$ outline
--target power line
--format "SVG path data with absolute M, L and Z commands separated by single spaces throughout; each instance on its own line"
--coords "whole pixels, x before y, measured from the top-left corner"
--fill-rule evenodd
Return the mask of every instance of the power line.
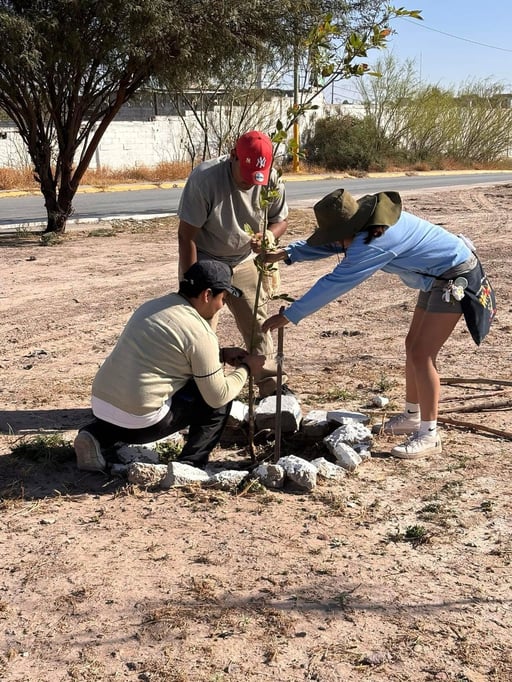
M 505 52 L 512 53 L 512 49 L 509 49 L 497 46 L 486 44 L 466 38 L 454 35 L 418 22 L 411 19 L 402 18 L 403 20 L 413 24 L 418 27 L 426 29 L 436 33 L 444 35 L 448 37 L 480 46 Z

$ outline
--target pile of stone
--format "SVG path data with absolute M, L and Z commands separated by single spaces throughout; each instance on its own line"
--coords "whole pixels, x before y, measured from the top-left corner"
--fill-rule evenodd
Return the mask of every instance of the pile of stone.
M 334 462 L 321 457 L 312 461 L 293 455 L 284 456 L 274 463 L 261 463 L 251 470 L 229 469 L 216 462 L 202 469 L 171 460 L 168 465 L 159 464 L 159 455 L 154 444 L 139 446 L 124 445 L 118 452 L 119 464 L 112 465 L 112 473 L 126 476 L 129 482 L 144 487 L 168 488 L 195 484 L 231 491 L 236 489 L 245 481 L 256 480 L 268 489 L 281 489 L 288 483 L 301 490 L 310 491 L 316 487 L 318 479 L 341 480 L 347 471 L 352 472 L 363 462 L 371 457 L 372 433 L 368 427 L 369 417 L 359 412 L 312 410 L 303 417 L 299 401 L 292 395 L 284 395 L 281 402 L 281 429 L 283 436 L 299 436 L 302 442 L 317 442 L 321 439 L 328 453 L 334 458 Z M 269 397 L 261 401 L 255 408 L 255 430 L 261 432 L 266 430 L 272 432 L 275 426 L 276 397 Z M 227 429 L 237 430 L 246 425 L 248 417 L 248 406 L 239 401 L 233 402 Z M 178 441 L 184 437 L 180 434 L 174 434 L 166 440 Z

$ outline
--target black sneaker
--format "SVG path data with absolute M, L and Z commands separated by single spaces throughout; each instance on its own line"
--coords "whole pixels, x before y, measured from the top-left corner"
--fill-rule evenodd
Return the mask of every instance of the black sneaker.
M 284 396 L 294 396 L 295 398 L 295 394 L 292 389 L 291 390 L 287 384 L 283 384 L 281 387 L 281 395 Z M 277 394 L 277 389 L 270 395 L 276 396 Z
M 283 384 L 281 387 L 281 396 L 292 396 L 296 397 L 296 394 L 291 390 L 287 384 Z M 270 397 L 277 397 L 277 388 L 273 392 L 267 395 L 263 396 L 260 395 L 256 400 L 256 403 L 259 404 L 263 400 Z

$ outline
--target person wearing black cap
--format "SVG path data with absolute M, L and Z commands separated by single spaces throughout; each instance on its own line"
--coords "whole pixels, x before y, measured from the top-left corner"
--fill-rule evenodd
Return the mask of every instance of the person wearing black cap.
M 210 453 L 219 441 L 229 413 L 232 400 L 239 394 L 251 372 L 257 377 L 264 363 L 264 356 L 251 354 L 240 348 L 219 348 L 218 338 L 208 322 L 224 305 L 226 295 L 241 297 L 241 291 L 232 285 L 232 269 L 226 264 L 206 259 L 191 266 L 180 281 L 179 291 L 146 302 L 133 313 L 112 351 L 98 371 L 92 385 L 92 408 L 94 420 L 79 430 L 74 442 L 78 469 L 101 472 L 107 465 L 104 451 L 118 443 L 141 444 L 159 440 L 188 426 L 188 437 L 178 460 L 197 466 L 206 465 Z M 224 362 L 235 369 L 224 373 Z
M 278 251 L 266 255 L 267 263 L 283 259 L 287 264 L 328 257 L 334 254 L 344 254 L 332 272 L 321 278 L 301 297 L 280 314 L 268 318 L 263 325 L 264 332 L 277 329 L 291 322 L 297 324 L 302 319 L 354 288 L 379 270 L 398 275 L 405 285 L 420 290 L 406 342 L 406 391 L 404 411 L 384 424 L 384 433 L 410 435 L 407 441 L 392 448 L 391 455 L 405 459 L 412 459 L 425 455 L 438 455 L 442 450 L 437 422 L 440 382 L 436 367 L 436 357 L 463 314 L 471 332 L 471 327 L 466 312 L 471 298 L 463 293 L 469 282 L 480 281 L 481 266 L 470 243 L 440 227 L 402 210 L 401 198 L 397 192 L 384 192 L 364 196 L 357 200 L 345 189 L 338 189 L 325 197 L 313 207 L 319 228 L 306 240 L 297 241 Z M 494 316 L 495 302 L 489 289 L 481 291 L 490 320 Z

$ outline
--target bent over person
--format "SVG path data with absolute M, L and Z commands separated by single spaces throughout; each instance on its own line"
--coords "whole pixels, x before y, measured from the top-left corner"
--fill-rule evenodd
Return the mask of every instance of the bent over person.
M 233 315 L 247 349 L 266 356 L 265 367 L 257 384 L 261 398 L 273 394 L 276 389 L 276 364 L 271 334 L 262 332 L 261 326 L 267 316 L 266 301 L 268 294 L 261 286 L 254 330 L 253 319 L 259 273 L 254 258 L 261 248 L 262 224 L 265 214 L 261 205 L 262 187 L 267 184 L 272 193 L 266 215 L 267 223 L 266 238 L 271 244 L 286 231 L 288 210 L 284 184 L 272 168 L 273 154 L 272 142 L 268 136 L 258 131 L 250 131 L 240 137 L 230 154 L 201 163 L 191 173 L 182 192 L 178 213 L 180 219 L 178 231 L 180 273 L 184 272 L 196 261 L 211 259 L 228 264 L 233 268 L 233 284 L 244 292 L 242 297 L 227 295 L 226 304 Z M 246 226 L 252 231 L 252 235 L 245 230 Z M 212 322 L 215 329 L 217 317 Z
M 218 338 L 208 322 L 223 305 L 227 295 L 240 297 L 242 292 L 231 284 L 231 267 L 222 263 L 205 260 L 188 269 L 180 283 L 178 293 L 171 293 L 145 303 L 134 312 L 110 354 L 97 372 L 92 388 L 92 409 L 95 419 L 80 430 L 74 441 L 78 469 L 100 472 L 106 468 L 104 450 L 118 444 L 141 444 L 156 441 L 189 426 L 187 440 L 178 460 L 192 465 L 203 466 L 208 462 L 209 455 L 219 441 L 229 413 L 232 401 L 240 392 L 251 372 L 257 375 L 264 363 L 263 356 L 251 355 L 241 348 L 219 348 Z M 223 362 L 233 366 L 233 370 L 225 375 Z
M 288 264 L 325 258 L 335 254 L 345 254 L 343 258 L 330 273 L 320 279 L 301 297 L 280 314 L 270 317 L 262 326 L 266 332 L 291 323 L 297 324 L 304 318 L 357 286 L 379 270 L 398 275 L 405 285 L 420 290 L 406 341 L 406 391 L 404 411 L 383 425 L 385 433 L 411 435 L 404 443 L 393 448 L 391 454 L 397 457 L 411 459 L 424 455 L 441 453 L 442 448 L 437 423 L 440 382 L 436 367 L 437 355 L 455 327 L 462 314 L 463 283 L 480 281 L 481 265 L 467 240 L 451 233 L 441 227 L 402 210 L 401 200 L 398 192 L 381 192 L 374 195 L 366 195 L 356 201 L 346 190 L 339 189 L 326 196 L 313 207 L 319 228 L 306 240 L 297 241 L 274 253 L 265 254 L 267 262 L 283 260 Z M 492 302 L 488 301 L 490 318 L 494 313 Z

